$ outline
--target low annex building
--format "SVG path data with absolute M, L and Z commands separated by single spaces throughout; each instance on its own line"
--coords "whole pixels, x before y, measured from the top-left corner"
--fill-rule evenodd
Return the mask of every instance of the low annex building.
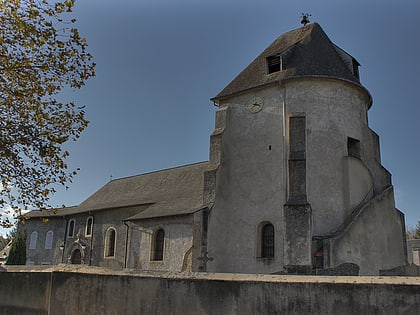
M 311 23 L 280 36 L 213 99 L 217 107 L 214 131 L 210 137 L 210 161 L 110 181 L 78 206 L 61 209 L 57 212 L 31 211 L 26 226 L 28 237 L 28 264 L 83 264 L 113 268 L 132 268 L 142 270 L 232 272 L 239 273 L 286 273 L 315 274 L 344 264 L 355 266 L 361 275 L 377 275 L 380 271 L 407 264 L 403 214 L 395 208 L 391 175 L 380 163 L 379 137 L 368 126 L 367 113 L 372 104 L 371 94 L 360 83 L 357 60 L 331 42 L 318 23 Z

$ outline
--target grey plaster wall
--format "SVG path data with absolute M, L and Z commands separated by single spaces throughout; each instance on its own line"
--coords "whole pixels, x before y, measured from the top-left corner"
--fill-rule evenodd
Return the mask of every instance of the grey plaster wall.
M 347 181 L 344 165 L 344 158 L 348 155 L 347 148 L 347 142 L 349 137 L 360 141 L 361 151 L 361 160 L 373 159 L 372 145 L 369 140 L 371 136 L 370 132 L 367 128 L 367 114 L 369 95 L 362 89 L 353 84 L 338 80 L 324 79 L 302 79 L 286 82 L 283 87 L 286 98 L 286 107 L 285 114 L 304 113 L 306 117 L 307 131 L 307 188 L 308 200 L 311 205 L 313 213 L 313 235 L 321 235 L 330 233 L 337 229 L 343 222 L 352 209 L 347 208 L 347 193 L 345 189 Z
M 193 214 L 187 216 L 169 217 L 159 218 L 137 221 L 130 225 L 129 241 L 130 243 L 129 250 L 128 263 L 127 267 L 136 269 L 147 270 L 175 271 L 192 270 L 193 232 Z M 153 261 L 151 256 L 153 235 L 158 229 L 164 229 L 164 249 L 162 261 Z
M 321 314 L 325 315 L 370 314 L 395 314 L 416 315 L 420 307 L 419 278 L 387 277 L 378 278 L 370 277 L 297 277 L 219 274 L 144 274 L 110 273 L 106 271 L 85 269 L 79 271 L 54 270 L 25 272 L 9 271 L 0 274 L 0 281 L 11 285 L 0 287 L 0 309 L 8 314 L 170 314 L 291 314 Z
M 349 262 L 356 263 L 360 268 L 360 275 L 378 275 L 380 270 L 384 270 L 393 268 L 407 264 L 404 244 L 405 240 L 403 229 L 404 220 L 401 214 L 393 208 L 394 200 L 393 190 L 391 186 L 380 195 L 370 201 L 362 210 L 349 227 L 338 236 L 330 241 L 330 249 L 331 255 L 330 266 L 335 266 L 345 262 Z
M 262 272 L 274 272 L 283 269 L 283 205 L 286 200 L 286 194 L 284 164 L 285 149 L 283 124 L 281 90 L 277 85 L 273 87 L 232 98 L 226 103 L 222 103 L 216 115 L 216 132 L 218 140 L 213 142 L 210 151 L 214 157 L 220 156 L 218 169 L 216 175 L 215 201 L 209 217 L 208 251 L 209 255 L 213 260 L 208 263 L 208 271 L 239 272 L 257 273 Z M 264 222 L 270 222 L 275 228 L 275 254 L 273 259 L 267 259 L 261 258 L 258 246 L 258 227 Z M 265 101 L 261 111 L 254 113 L 248 108 L 253 97 L 261 97 Z M 215 142 L 220 149 L 217 155 L 213 146 Z
M 93 234 L 91 238 L 91 245 L 86 248 L 86 252 L 90 257 L 90 265 L 119 269 L 125 268 L 125 255 L 127 243 L 126 244 L 127 234 L 127 226 L 124 225 L 122 220 L 130 215 L 136 214 L 135 209 L 125 208 L 120 209 L 104 210 L 94 213 L 94 221 Z M 105 253 L 106 239 L 106 233 L 111 228 L 115 229 L 116 233 L 116 237 L 115 256 L 111 257 L 106 257 Z
M 348 217 L 355 208 L 365 201 L 371 199 L 373 196 L 373 178 L 371 173 L 364 163 L 360 159 L 350 156 L 346 156 L 343 160 L 345 170 L 344 175 L 345 185 L 344 183 L 345 203 L 345 207 L 346 211 L 345 216 Z
M 57 264 L 61 262 L 62 253 L 59 247 L 61 245 L 64 238 L 65 228 L 65 222 L 60 218 L 55 218 L 49 219 L 47 223 L 39 218 L 32 218 L 30 222 L 24 226 L 21 226 L 20 229 L 25 230 L 27 234 L 27 264 L 34 265 L 40 265 Z M 46 237 L 48 231 L 53 231 L 52 248 L 47 250 L 45 247 Z M 30 239 L 33 232 L 38 233 L 36 246 L 33 250 L 29 248 Z
M 129 207 L 116 210 L 104 210 L 92 213 L 88 212 L 48 218 L 48 222 L 44 222 L 41 218 L 32 218 L 28 225 L 21 227 L 27 230 L 27 264 L 35 265 L 48 264 L 70 263 L 71 255 L 76 248 L 81 251 L 83 264 L 122 269 L 125 265 L 127 230 L 127 226 L 123 224 L 123 219 L 135 214 L 139 210 L 135 207 Z M 115 257 L 106 257 L 105 252 L 105 239 L 106 231 L 110 228 L 116 229 L 116 236 Z M 51 229 L 54 233 L 52 249 L 45 249 L 45 243 L 46 233 Z M 35 250 L 29 248 L 30 236 L 33 231 L 38 232 L 37 246 Z M 66 227 L 70 219 L 75 219 L 75 231 L 73 236 L 69 238 Z M 91 236 L 86 235 L 86 223 L 88 217 L 93 217 L 93 227 Z
M 268 273 L 281 271 L 285 265 L 284 210 L 289 188 L 288 158 L 289 142 L 289 118 L 293 116 L 304 116 L 306 123 L 306 185 L 307 199 L 311 209 L 311 220 L 307 227 L 309 236 L 321 237 L 332 234 L 349 219 L 357 207 L 382 193 L 391 183 L 389 174 L 380 164 L 378 136 L 368 128 L 367 113 L 371 101 L 369 93 L 361 86 L 342 80 L 318 77 L 294 79 L 261 88 L 257 88 L 223 100 L 216 114 L 215 130 L 211 138 L 210 161 L 219 164 L 216 175 L 214 204 L 210 213 L 208 244 L 209 255 L 214 259 L 208 265 L 208 271 L 257 273 L 261 272 Z M 393 198 L 389 198 L 375 205 L 374 213 L 384 211 L 384 220 L 370 223 L 378 230 L 387 231 L 386 239 L 396 239 L 396 244 L 401 241 L 402 222 L 395 214 Z M 268 260 L 258 260 L 258 227 L 261 222 L 271 222 L 275 228 L 275 258 Z M 370 248 L 365 257 L 373 267 L 377 260 L 388 260 L 388 256 L 370 255 L 376 245 L 370 243 Z M 359 141 L 357 158 L 349 156 L 348 148 L 349 138 Z M 251 110 L 250 105 L 256 96 L 265 102 L 260 112 Z M 388 264 L 403 260 L 399 250 L 394 253 L 399 257 L 391 259 Z M 366 231 L 359 230 L 361 237 L 368 238 L 370 234 Z
M 64 248 L 62 251 L 62 257 L 58 263 L 70 263 L 71 256 L 74 250 L 78 249 L 81 253 L 82 257 L 82 263 L 88 265 L 92 263 L 93 259 L 94 248 L 93 243 L 93 235 L 97 235 L 100 229 L 97 221 L 95 216 L 88 213 L 79 214 L 71 215 L 62 218 L 66 232 L 65 236 L 61 240 L 61 244 L 56 244 L 64 246 Z M 87 220 L 91 215 L 93 218 L 93 231 L 91 236 L 86 236 L 86 226 Z M 73 219 L 75 220 L 75 230 L 73 236 L 68 236 L 68 232 L 66 228 L 68 226 L 68 222 Z

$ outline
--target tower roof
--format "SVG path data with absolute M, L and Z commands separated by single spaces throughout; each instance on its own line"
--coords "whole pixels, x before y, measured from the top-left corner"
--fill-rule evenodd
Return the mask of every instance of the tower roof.
M 226 97 L 257 87 L 287 79 L 298 77 L 309 77 L 317 76 L 338 78 L 350 81 L 360 85 L 357 70 L 359 63 L 350 55 L 332 43 L 318 23 L 311 23 L 299 28 L 288 32 L 281 35 L 250 64 L 213 99 L 216 102 Z M 278 61 L 278 71 L 270 71 L 270 59 L 275 65 Z

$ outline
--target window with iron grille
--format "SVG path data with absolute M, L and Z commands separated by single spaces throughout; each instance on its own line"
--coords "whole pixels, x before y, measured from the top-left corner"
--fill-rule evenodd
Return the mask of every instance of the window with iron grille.
M 274 226 L 271 224 L 266 224 L 262 227 L 261 234 L 261 257 L 264 258 L 273 258 L 274 256 Z
M 153 246 L 152 259 L 154 261 L 161 261 L 163 260 L 164 240 L 164 230 L 162 229 L 160 229 L 156 231 L 154 237 L 154 242 Z
M 109 228 L 106 234 L 106 251 L 105 256 L 108 257 L 114 257 L 115 255 L 116 236 L 116 232 L 114 228 Z

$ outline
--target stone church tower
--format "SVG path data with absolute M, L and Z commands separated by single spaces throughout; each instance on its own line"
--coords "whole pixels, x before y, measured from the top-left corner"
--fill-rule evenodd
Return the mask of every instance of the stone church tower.
M 279 273 L 310 273 L 318 270 L 336 267 L 344 263 L 358 264 L 361 274 L 378 274 L 379 270 L 406 264 L 404 219 L 402 213 L 395 208 L 391 174 L 381 165 L 378 135 L 368 127 L 367 112 L 372 104 L 371 94 L 360 84 L 357 60 L 332 43 L 317 22 L 281 35 L 213 99 L 217 107 L 215 129 L 211 136 L 210 161 L 215 170 L 206 172 L 204 198 L 210 209 L 205 215 L 205 237 L 202 246 L 209 259 L 206 267 L 209 272 Z

